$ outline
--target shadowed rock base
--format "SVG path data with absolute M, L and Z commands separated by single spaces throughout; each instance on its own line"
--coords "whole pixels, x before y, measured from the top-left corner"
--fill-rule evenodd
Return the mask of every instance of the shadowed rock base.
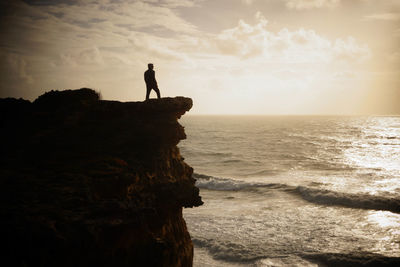
M 195 181 L 192 177 L 193 169 L 184 162 L 176 145 L 186 137 L 182 126 L 176 120 L 192 107 L 192 100 L 184 97 L 154 99 L 144 102 L 133 102 L 101 101 L 96 93 L 89 89 L 54 91 L 42 95 L 32 103 L 26 100 L 0 99 L 0 117 L 2 149 L 0 166 L 1 234 L 3 245 L 2 266 L 192 266 L 193 246 L 182 215 L 182 207 L 194 207 L 202 204 L 198 188 L 194 186 Z

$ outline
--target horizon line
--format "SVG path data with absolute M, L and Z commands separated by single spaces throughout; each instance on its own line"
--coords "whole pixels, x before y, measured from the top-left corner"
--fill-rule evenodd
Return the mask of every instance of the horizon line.
M 195 114 L 188 112 L 186 112 L 184 116 L 328 116 L 326 117 L 333 116 L 354 117 L 400 117 L 400 114 L 247 114 L 227 113 L 220 113 L 222 114 L 214 113 L 193 113 Z

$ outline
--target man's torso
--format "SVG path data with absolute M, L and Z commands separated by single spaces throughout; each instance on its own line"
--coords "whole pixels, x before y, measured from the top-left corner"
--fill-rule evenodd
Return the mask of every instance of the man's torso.
M 156 80 L 155 79 L 155 73 L 154 71 L 149 69 L 150 70 L 145 71 L 144 76 L 144 77 L 146 84 L 157 84 Z

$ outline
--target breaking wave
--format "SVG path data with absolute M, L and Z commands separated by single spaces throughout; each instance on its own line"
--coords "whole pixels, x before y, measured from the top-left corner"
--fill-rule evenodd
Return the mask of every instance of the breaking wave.
M 379 196 L 375 196 L 367 194 L 352 194 L 348 193 L 336 192 L 328 190 L 312 188 L 303 186 L 299 186 L 295 188 L 295 193 L 297 193 L 304 199 L 310 202 L 318 204 L 329 205 L 337 205 L 347 207 L 363 209 L 381 210 L 385 210 L 393 212 L 400 213 L 400 199 L 394 197 L 392 198 Z
M 194 173 L 194 178 L 197 179 L 196 184 L 200 188 L 212 190 L 223 191 L 236 191 L 253 189 L 260 188 L 269 188 L 274 189 L 290 187 L 288 185 L 273 183 L 268 184 L 264 183 L 252 183 L 226 178 L 222 178 L 210 176 L 202 174 L 198 174 Z
M 242 244 L 227 241 L 221 242 L 216 240 L 200 239 L 193 238 L 193 242 L 196 247 L 201 247 L 208 250 L 209 253 L 216 259 L 233 263 L 244 264 L 247 266 L 307 266 L 313 263 L 323 266 L 400 266 L 400 257 L 383 255 L 362 251 L 343 253 L 315 252 L 301 253 L 303 252 L 295 251 L 290 255 L 279 255 L 274 251 L 268 249 L 264 250 L 260 248 L 256 249 Z M 266 264 L 270 262 L 279 264 Z M 262 259 L 268 259 L 267 261 Z
M 200 188 L 221 191 L 257 191 L 257 189 L 271 190 L 273 189 L 282 191 L 300 196 L 304 200 L 317 204 L 324 205 L 340 206 L 352 208 L 376 210 L 383 210 L 400 213 L 400 198 L 396 197 L 389 197 L 377 196 L 366 194 L 355 194 L 326 190 L 313 187 L 301 186 L 293 186 L 285 184 L 273 183 L 254 183 L 241 181 L 233 179 L 216 177 L 195 173 L 193 177 L 197 179 L 196 185 Z
M 395 257 L 385 256 L 377 254 L 365 252 L 355 252 L 353 253 L 326 253 L 308 254 L 304 254 L 300 256 L 304 258 L 315 262 L 322 265 L 331 266 L 400 266 L 400 257 Z

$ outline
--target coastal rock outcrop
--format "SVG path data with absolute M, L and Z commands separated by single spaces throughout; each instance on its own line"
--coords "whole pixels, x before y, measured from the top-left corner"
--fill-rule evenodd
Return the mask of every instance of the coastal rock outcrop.
M 100 101 L 98 94 L 90 89 L 83 88 L 78 90 L 52 91 L 41 96 L 32 102 L 20 99 L 0 99 L 0 120 L 2 149 L 0 165 L 1 233 L 3 244 L 2 266 L 192 266 L 193 246 L 182 215 L 182 207 L 195 207 L 203 204 L 193 177 L 193 169 L 184 162 L 177 146 L 179 141 L 186 138 L 183 127 L 176 120 L 192 107 L 192 100 L 184 97 L 153 99 L 143 102 Z

